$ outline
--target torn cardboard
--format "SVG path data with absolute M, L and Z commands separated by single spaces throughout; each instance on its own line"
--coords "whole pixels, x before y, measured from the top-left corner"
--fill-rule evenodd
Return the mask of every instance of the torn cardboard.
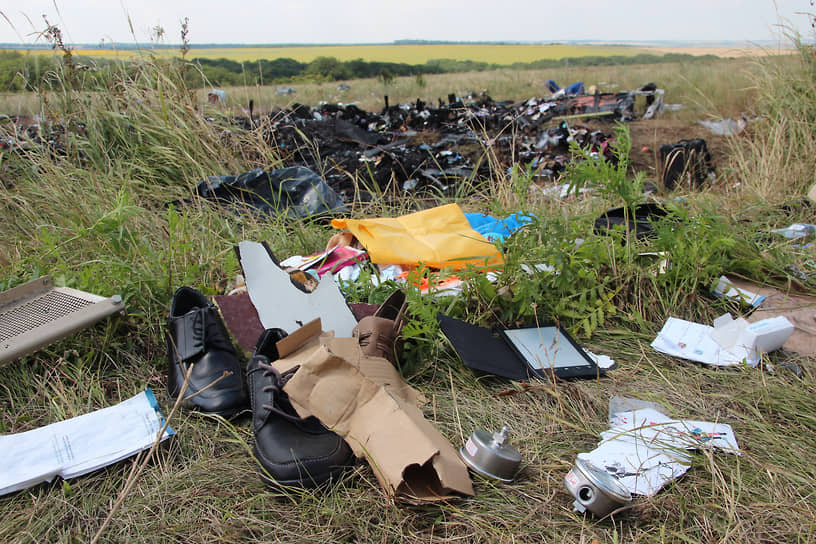
M 772 317 L 784 316 L 794 325 L 794 332 L 783 345 L 783 349 L 805 356 L 811 356 L 816 355 L 816 298 L 800 294 L 786 293 L 776 288 L 761 286 L 754 283 L 738 279 L 730 279 L 731 283 L 736 287 L 750 291 L 765 297 L 761 305 L 751 315 L 746 318 L 751 323 Z
M 302 417 L 315 416 L 325 425 L 345 438 L 357 456 L 365 458 L 370 464 L 381 486 L 389 496 L 416 501 L 435 501 L 450 498 L 456 494 L 473 495 L 474 491 L 466 466 L 461 460 L 456 450 L 423 415 L 416 403 L 424 401 L 420 394 L 403 381 L 395 368 L 386 359 L 364 356 L 354 338 L 335 338 L 330 334 L 321 334 L 320 320 L 315 320 L 277 343 L 280 359 L 272 364 L 282 372 L 299 367 L 284 387 L 294 408 Z

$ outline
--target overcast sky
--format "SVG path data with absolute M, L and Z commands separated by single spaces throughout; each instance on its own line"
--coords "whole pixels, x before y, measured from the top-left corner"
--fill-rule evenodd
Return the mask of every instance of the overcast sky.
M 816 12 L 807 0 L 520 0 L 80 0 L 0 0 L 0 42 L 34 42 L 36 33 L 44 29 L 43 14 L 53 24 L 60 25 L 68 43 L 131 42 L 148 42 L 151 28 L 160 25 L 166 30 L 166 43 L 179 43 L 180 19 L 189 17 L 191 43 L 367 43 L 411 39 L 464 41 L 543 41 L 576 40 L 633 41 L 675 40 L 692 41 L 764 41 L 780 38 L 779 23 L 790 24 L 811 41 L 813 36 L 806 12 Z

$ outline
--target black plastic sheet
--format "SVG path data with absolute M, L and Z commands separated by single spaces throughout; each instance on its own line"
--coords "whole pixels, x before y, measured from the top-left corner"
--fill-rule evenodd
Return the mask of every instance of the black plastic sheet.
M 197 185 L 198 196 L 223 204 L 234 204 L 239 203 L 265 214 L 274 216 L 284 214 L 292 218 L 302 218 L 346 212 L 347 208 L 340 197 L 323 179 L 310 169 L 300 166 L 274 170 L 255 169 L 236 176 L 212 176 Z

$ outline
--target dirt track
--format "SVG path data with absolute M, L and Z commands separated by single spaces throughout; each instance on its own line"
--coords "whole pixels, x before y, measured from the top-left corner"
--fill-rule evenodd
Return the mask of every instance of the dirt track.
M 720 165 L 729 152 L 728 143 L 725 137 L 714 135 L 703 126 L 685 121 L 659 118 L 654 120 L 642 121 L 634 121 L 627 124 L 632 140 L 632 150 L 631 154 L 633 170 L 646 172 L 649 178 L 656 179 L 659 149 L 661 145 L 675 143 L 682 139 L 690 139 L 701 138 L 705 140 L 709 151 L 716 167 Z

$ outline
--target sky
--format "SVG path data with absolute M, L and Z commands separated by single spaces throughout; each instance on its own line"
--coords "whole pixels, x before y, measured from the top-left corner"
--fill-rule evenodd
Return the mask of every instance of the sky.
M 398 0 L 0 0 L 0 43 L 24 43 L 43 42 L 36 34 L 45 28 L 44 16 L 62 29 L 66 43 L 150 42 L 151 30 L 160 25 L 165 31 L 164 43 L 180 43 L 180 20 L 188 17 L 190 43 L 385 43 L 403 39 L 462 41 L 537 41 L 595 40 L 611 42 L 638 41 L 759 42 L 784 40 L 780 25 L 795 29 L 804 39 L 815 39 L 807 13 L 816 11 L 810 0 Z

